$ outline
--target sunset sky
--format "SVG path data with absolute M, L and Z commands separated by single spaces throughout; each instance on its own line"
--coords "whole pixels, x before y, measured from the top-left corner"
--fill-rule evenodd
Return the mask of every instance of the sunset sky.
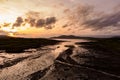
M 0 35 L 5 35 L 23 37 L 48 37 L 60 35 L 70 35 L 85 36 L 89 36 L 108 35 L 120 35 L 120 0 L 0 0 Z

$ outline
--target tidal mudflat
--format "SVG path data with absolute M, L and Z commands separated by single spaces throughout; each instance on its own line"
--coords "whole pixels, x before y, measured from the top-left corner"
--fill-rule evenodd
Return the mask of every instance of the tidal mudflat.
M 94 41 L 83 39 L 62 39 L 62 41 L 56 44 L 52 45 L 47 45 L 39 48 L 29 49 L 28 49 L 23 52 L 18 54 L 16 53 L 11 53 L 1 52 L 0 55 L 1 62 L 0 63 L 0 79 L 3 80 L 47 80 L 119 80 L 120 78 L 119 69 L 120 65 L 119 60 L 119 55 L 117 52 L 116 54 L 110 51 L 103 47 L 102 48 L 98 48 L 99 46 L 97 43 L 98 47 L 92 47 L 94 46 L 96 42 Z M 59 41 L 61 40 L 59 39 L 58 39 Z

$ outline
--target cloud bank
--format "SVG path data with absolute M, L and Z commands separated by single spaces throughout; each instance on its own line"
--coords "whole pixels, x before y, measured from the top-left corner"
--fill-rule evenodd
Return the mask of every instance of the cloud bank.
M 29 12 L 25 14 L 25 17 L 24 15 L 22 16 L 17 17 L 15 21 L 16 22 L 10 23 L 6 23 L 8 22 L 0 24 L 0 35 L 6 35 L 10 33 L 18 33 L 16 32 L 12 32 L 13 29 L 21 27 L 25 27 L 26 25 L 30 27 L 41 28 L 43 28 L 47 30 L 49 29 L 53 29 L 55 26 L 53 25 L 55 25 L 57 20 L 56 17 L 52 16 L 46 17 L 45 18 L 41 17 L 41 16 L 40 12 L 29 11 Z M 6 27 L 6 29 L 9 28 L 9 30 L 4 30 Z
M 14 24 L 13 22 L 13 27 L 17 27 L 24 26 L 27 24 L 28 24 L 32 27 L 40 28 L 43 27 L 46 29 L 52 29 L 52 27 L 56 22 L 57 21 L 56 17 L 51 17 L 43 18 L 39 18 L 40 13 L 38 12 L 32 12 L 28 14 L 26 15 L 28 15 L 27 18 L 19 17 L 18 16 L 16 20 Z M 33 16 L 32 17 L 32 15 L 33 15 Z
M 114 27 L 115 29 L 120 30 L 120 10 L 116 9 L 118 10 L 114 10 L 110 13 L 100 12 L 95 11 L 93 6 L 87 5 L 81 5 L 73 9 L 67 9 L 67 12 L 65 9 L 65 13 L 69 14 L 68 15 L 68 19 L 69 19 L 68 23 L 65 23 L 67 24 L 63 26 L 63 28 L 70 27 L 70 26 L 74 26 L 74 27 L 79 29 L 81 27 L 85 29 L 90 29 L 95 31 L 102 30 L 107 29 L 105 28 L 109 29 L 113 28 L 112 30 L 114 31 Z M 76 26 L 78 27 L 75 27 Z

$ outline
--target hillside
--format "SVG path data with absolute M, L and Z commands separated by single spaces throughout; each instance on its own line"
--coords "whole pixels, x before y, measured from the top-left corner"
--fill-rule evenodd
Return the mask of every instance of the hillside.
M 83 37 L 72 35 L 60 35 L 62 36 L 52 37 L 50 38 L 54 38 L 65 39 L 95 39 L 92 37 Z

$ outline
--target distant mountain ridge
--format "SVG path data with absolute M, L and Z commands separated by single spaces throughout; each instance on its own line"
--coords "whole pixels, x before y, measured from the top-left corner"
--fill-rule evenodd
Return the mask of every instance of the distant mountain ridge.
M 63 35 L 56 37 L 51 37 L 53 38 L 66 39 L 89 39 L 93 37 L 83 37 L 71 35 Z
M 0 38 L 12 38 L 10 36 L 4 35 L 0 35 Z
M 115 37 L 111 37 L 114 38 L 120 38 L 120 36 L 113 36 Z

